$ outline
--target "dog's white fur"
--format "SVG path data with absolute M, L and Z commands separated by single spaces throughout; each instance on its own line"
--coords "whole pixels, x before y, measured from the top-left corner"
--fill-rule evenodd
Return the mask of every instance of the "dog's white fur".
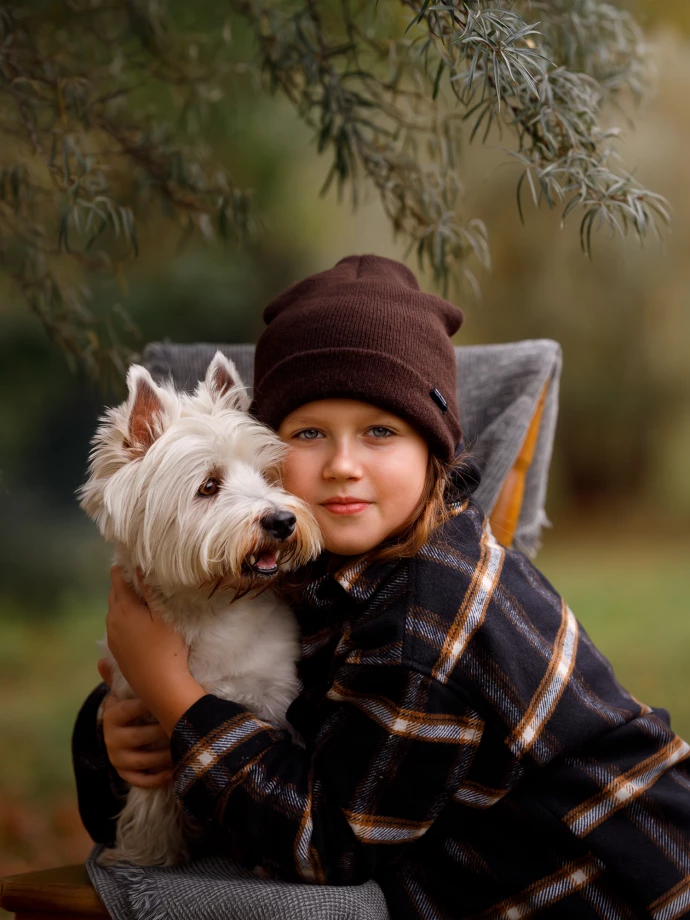
M 190 648 L 190 671 L 208 693 L 243 704 L 262 719 L 285 726 L 285 711 L 298 692 L 295 662 L 299 654 L 298 629 L 289 608 L 270 590 L 233 600 L 237 592 L 259 581 L 262 588 L 268 576 L 257 575 L 250 581 L 246 563 L 264 548 L 276 551 L 281 571 L 307 562 L 321 550 L 318 528 L 306 505 L 280 487 L 276 470 L 285 448 L 274 433 L 248 416 L 249 398 L 233 364 L 218 352 L 193 395 L 176 392 L 172 385 L 157 386 L 145 368 L 135 365 L 128 372 L 129 400 L 106 413 L 93 441 L 88 480 L 79 492 L 82 507 L 96 521 L 105 539 L 115 545 L 115 559 L 136 588 L 135 571 L 138 566 L 155 595 L 162 616 L 183 635 Z M 142 865 L 171 865 L 187 858 L 189 836 L 194 833 L 176 804 L 170 787 L 150 790 L 132 787 L 118 820 L 116 846 L 102 855 L 104 864 L 125 860 Z M 295 531 L 284 543 L 267 534 L 260 520 L 280 510 L 296 515 Z M 114 661 L 114 692 L 123 699 L 134 695 Z M 214 495 L 199 495 L 199 489 L 211 477 L 220 484 Z

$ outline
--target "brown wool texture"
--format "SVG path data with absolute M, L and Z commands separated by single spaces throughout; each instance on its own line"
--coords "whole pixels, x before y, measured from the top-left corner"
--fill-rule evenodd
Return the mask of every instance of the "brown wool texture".
M 462 326 L 463 312 L 438 296 L 421 292 L 414 273 L 400 262 L 375 255 L 353 255 L 342 259 L 332 268 L 312 275 L 290 286 L 267 305 L 263 315 L 267 325 L 255 348 L 255 397 L 249 412 L 275 430 L 289 413 L 309 402 L 331 398 L 347 398 L 374 404 L 404 418 L 424 436 L 434 454 L 450 462 L 462 435 L 456 398 L 456 357 L 450 337 Z

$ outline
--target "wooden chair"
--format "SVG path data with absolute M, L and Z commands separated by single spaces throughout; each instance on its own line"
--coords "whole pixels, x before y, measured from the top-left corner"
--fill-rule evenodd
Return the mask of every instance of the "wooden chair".
M 0 879 L 0 907 L 16 914 L 16 920 L 108 920 L 109 915 L 92 886 L 84 866 L 74 865 L 54 869 L 25 873 Z M 553 378 L 549 377 L 543 386 L 525 436 L 514 463 L 505 478 L 490 516 L 492 528 L 498 540 L 509 548 L 512 544 L 524 499 L 527 475 L 533 460 L 542 422 L 548 392 Z
M 17 920 L 87 920 L 109 920 L 110 916 L 96 894 L 83 865 L 73 865 L 48 870 L 25 873 L 0 879 L 0 907 L 9 912 L 14 912 Z

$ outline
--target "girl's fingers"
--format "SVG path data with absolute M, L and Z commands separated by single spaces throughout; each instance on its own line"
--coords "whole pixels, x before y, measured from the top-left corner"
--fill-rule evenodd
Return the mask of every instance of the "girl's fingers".
M 148 770 L 152 770 L 159 771 L 163 769 L 170 771 L 173 765 L 170 751 L 156 750 L 158 751 L 137 751 L 121 750 L 117 758 L 117 762 L 112 764 L 119 773 L 123 770 L 140 772 Z
M 113 725 L 122 726 L 126 725 L 137 719 L 151 720 L 151 715 L 150 711 L 146 706 L 138 697 L 133 699 L 119 700 L 108 708 L 108 716 Z
M 125 578 L 123 569 L 117 565 L 113 565 L 110 570 L 111 580 L 111 588 L 117 593 L 131 589 Z
M 167 771 L 151 774 L 135 771 L 118 771 L 123 780 L 133 786 L 146 789 L 159 788 L 168 785 L 172 782 L 172 772 Z
M 165 749 L 169 750 L 170 744 L 170 739 L 160 725 L 157 723 L 149 725 L 127 726 L 119 729 L 118 739 L 123 747 L 136 748 L 147 746 L 158 749 Z

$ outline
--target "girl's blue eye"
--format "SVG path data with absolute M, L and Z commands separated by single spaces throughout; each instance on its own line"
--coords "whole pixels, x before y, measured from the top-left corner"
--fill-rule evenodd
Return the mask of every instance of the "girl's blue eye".
M 317 429 L 306 429 L 299 432 L 294 437 L 306 440 L 313 440 L 317 438 L 320 433 Z
M 391 430 L 384 426 L 373 426 L 370 431 L 374 432 L 374 436 L 381 439 L 394 434 Z

